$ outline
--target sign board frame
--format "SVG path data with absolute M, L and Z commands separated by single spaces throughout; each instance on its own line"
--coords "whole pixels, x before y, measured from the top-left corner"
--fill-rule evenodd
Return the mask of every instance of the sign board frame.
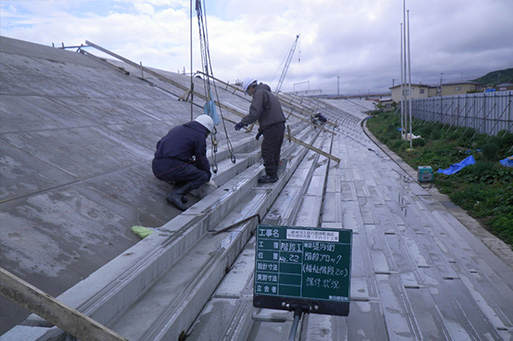
M 312 313 L 345 316 L 349 315 L 352 241 L 352 230 L 327 228 L 266 225 L 258 224 L 256 234 L 253 306 L 259 308 L 266 308 L 284 310 L 295 310 L 300 309 L 306 312 Z

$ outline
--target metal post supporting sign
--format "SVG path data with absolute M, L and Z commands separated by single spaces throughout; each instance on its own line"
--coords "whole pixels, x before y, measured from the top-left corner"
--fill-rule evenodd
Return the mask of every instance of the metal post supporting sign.
M 345 316 L 349 315 L 352 234 L 352 230 L 344 229 L 318 228 L 287 226 L 257 225 L 253 307 L 296 311 L 301 310 L 301 312 Z

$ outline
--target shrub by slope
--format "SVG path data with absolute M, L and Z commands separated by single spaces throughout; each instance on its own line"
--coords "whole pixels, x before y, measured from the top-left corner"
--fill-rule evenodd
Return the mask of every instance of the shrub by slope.
M 459 128 L 432 122 L 417 120 L 412 121 L 412 130 L 415 135 L 421 135 L 421 139 L 413 140 L 413 150 L 409 149 L 410 145 L 409 141 L 403 141 L 399 130 L 400 124 L 400 116 L 391 112 L 375 112 L 367 122 L 367 126 L 371 132 L 375 136 L 415 169 L 419 166 L 432 166 L 434 174 L 434 185 L 443 193 L 447 194 L 453 202 L 463 208 L 472 216 L 482 222 L 487 229 L 509 245 L 513 247 L 513 168 L 503 167 L 498 161 L 513 154 L 513 134 L 505 131 L 499 132 L 498 136 L 488 136 L 484 134 L 478 134 L 471 128 Z M 455 163 L 459 162 L 472 154 L 476 160 L 476 164 L 468 166 L 452 176 L 435 172 L 440 168 L 444 169 Z

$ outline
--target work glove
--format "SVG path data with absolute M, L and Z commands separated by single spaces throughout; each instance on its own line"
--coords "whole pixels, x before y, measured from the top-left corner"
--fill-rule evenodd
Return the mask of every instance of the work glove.
M 209 185 L 217 188 L 218 187 L 216 183 L 211 179 L 210 179 L 208 183 L 207 181 L 207 185 Z
M 242 122 L 240 122 L 236 124 L 234 128 L 235 128 L 236 131 L 239 131 L 244 125 L 243 126 Z
M 256 138 L 257 142 L 262 134 L 261 132 L 258 132 L 255 138 Z

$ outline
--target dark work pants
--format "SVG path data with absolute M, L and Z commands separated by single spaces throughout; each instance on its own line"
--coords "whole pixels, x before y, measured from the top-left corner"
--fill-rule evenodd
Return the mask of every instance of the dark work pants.
M 209 176 L 208 172 L 198 169 L 193 162 L 185 162 L 178 160 L 166 158 L 161 159 L 154 159 L 152 163 L 152 169 L 155 176 L 159 179 L 181 185 L 190 182 L 195 190 L 203 184 L 209 181 Z
M 281 147 L 284 139 L 285 123 L 279 123 L 274 125 L 266 127 L 263 132 L 263 140 L 261 146 L 261 152 L 264 163 L 265 170 L 267 175 L 275 175 L 278 169 L 280 158 Z

